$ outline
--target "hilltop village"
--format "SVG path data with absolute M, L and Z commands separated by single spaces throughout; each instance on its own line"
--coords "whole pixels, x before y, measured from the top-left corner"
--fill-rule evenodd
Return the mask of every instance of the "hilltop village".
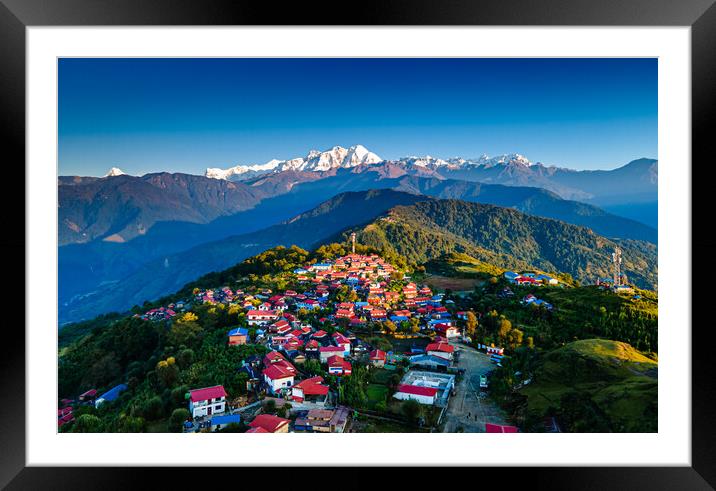
M 488 396 L 492 380 L 515 349 L 532 348 L 535 341 L 494 311 L 469 309 L 475 300 L 449 291 L 437 292 L 375 253 L 350 253 L 333 258 L 306 263 L 282 273 L 280 291 L 245 280 L 240 287 L 194 288 L 189 296 L 133 315 L 134 320 L 161 327 L 176 346 L 188 346 L 202 312 L 219 312 L 236 322 L 216 332 L 215 342 L 240 362 L 226 367 L 233 383 L 201 386 L 177 386 L 178 372 L 193 369 L 183 358 L 188 348 L 157 362 L 153 374 L 167 387 L 166 399 L 158 402 L 171 410 L 171 417 L 155 431 L 205 432 L 210 431 L 236 431 L 254 433 L 311 432 L 423 431 L 518 432 L 514 419 Z M 533 317 L 548 318 L 556 306 L 538 297 L 540 290 L 565 290 L 565 284 L 551 276 L 532 272 L 507 272 L 485 284 L 500 302 L 510 302 Z M 75 397 L 62 399 L 58 411 L 58 427 L 68 429 L 78 425 L 81 416 L 109 410 L 138 381 L 128 380 L 100 393 L 94 386 Z M 557 419 L 549 416 L 539 423 L 543 431 L 560 431 Z M 511 384 L 520 388 L 531 384 L 530 374 L 526 373 Z

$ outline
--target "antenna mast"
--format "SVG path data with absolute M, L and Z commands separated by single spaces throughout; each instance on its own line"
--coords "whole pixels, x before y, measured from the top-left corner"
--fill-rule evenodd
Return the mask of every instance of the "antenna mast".
M 616 287 L 621 285 L 621 265 L 622 259 L 621 254 L 621 250 L 618 246 L 612 256 L 613 260 L 614 272 L 613 284 L 615 288 Z

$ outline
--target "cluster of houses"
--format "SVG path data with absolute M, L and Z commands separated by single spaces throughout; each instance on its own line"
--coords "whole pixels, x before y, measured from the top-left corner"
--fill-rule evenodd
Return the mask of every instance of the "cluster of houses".
M 147 311 L 141 318 L 148 320 L 168 320 L 191 307 L 191 303 L 228 304 L 245 312 L 247 328 L 242 325 L 230 328 L 226 334 L 226 345 L 260 344 L 270 349 L 266 355 L 248 357 L 238 369 L 248 375 L 247 389 L 260 391 L 298 406 L 292 431 L 344 432 L 351 410 L 343 407 L 330 408 L 330 387 L 322 375 L 309 376 L 296 368 L 308 360 L 315 360 L 323 366 L 324 373 L 336 377 L 351 377 L 356 359 L 376 367 L 394 367 L 399 361 L 408 360 L 410 368 L 401 381 L 393 397 L 400 400 L 415 400 L 422 404 L 444 406 L 455 387 L 455 347 L 448 342 L 462 335 L 455 321 L 443 302 L 443 294 L 434 295 L 428 286 L 419 286 L 401 275 L 402 282 L 393 280 L 397 269 L 377 255 L 350 254 L 333 260 L 312 264 L 293 270 L 299 292 L 290 289 L 277 293 L 266 288 L 250 293 L 225 287 L 205 290 L 195 289 L 192 299 Z M 372 348 L 352 334 L 351 329 L 370 322 L 388 322 L 428 330 L 436 335 L 424 349 L 414 349 L 412 354 L 395 354 Z M 186 423 L 192 432 L 205 427 L 214 430 L 242 421 L 242 417 L 229 409 L 226 392 L 223 385 L 190 390 L 187 395 L 189 410 L 193 423 Z M 251 433 L 280 433 L 289 431 L 290 420 L 269 414 L 258 414 L 249 424 Z M 99 405 L 117 398 L 127 387 L 123 383 L 98 397 L 96 391 L 88 391 L 80 397 L 80 403 Z M 69 404 L 58 411 L 58 426 L 73 421 L 72 408 Z M 331 325 L 329 332 L 308 322 L 306 312 L 316 311 L 321 326 Z M 515 274 L 513 279 L 528 278 L 549 284 L 551 278 Z M 456 319 L 467 319 L 467 312 L 456 312 Z M 527 296 L 525 302 L 540 302 L 535 298 Z
M 528 285 L 536 286 L 549 285 L 554 286 L 559 285 L 559 281 L 555 278 L 545 274 L 540 274 L 531 272 L 519 273 L 508 271 L 503 275 L 510 283 L 521 286 Z
M 551 311 L 553 309 L 553 305 L 543 300 L 538 298 L 534 295 L 530 293 L 523 297 L 521 303 L 524 305 L 534 305 L 543 307 L 546 309 Z
M 62 399 L 58 411 L 58 428 L 75 420 L 73 410 L 73 405 L 86 406 L 92 406 L 99 408 L 103 403 L 115 401 L 119 396 L 123 392 L 128 388 L 126 384 L 120 384 L 99 395 L 97 389 L 90 389 L 79 395 L 77 401 L 70 399 Z
M 143 314 L 139 315 L 137 314 L 133 315 L 144 320 L 153 321 L 164 321 L 169 320 L 176 315 L 176 311 L 170 306 L 165 307 L 161 307 L 155 308 L 149 310 Z

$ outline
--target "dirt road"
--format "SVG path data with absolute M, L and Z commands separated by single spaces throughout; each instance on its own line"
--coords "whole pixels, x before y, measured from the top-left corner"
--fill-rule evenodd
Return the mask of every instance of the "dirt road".
M 485 432 L 485 423 L 508 424 L 503 411 L 485 395 L 481 397 L 480 384 L 480 376 L 492 370 L 494 366 L 487 355 L 461 343 L 450 342 L 460 354 L 457 366 L 466 370 L 462 379 L 457 385 L 456 395 L 450 399 L 448 407 L 444 417 L 444 432 L 456 432 L 460 428 L 465 432 Z

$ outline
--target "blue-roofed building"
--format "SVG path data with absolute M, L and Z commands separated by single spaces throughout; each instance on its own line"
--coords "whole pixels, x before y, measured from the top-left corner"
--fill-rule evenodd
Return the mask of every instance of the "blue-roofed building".
M 234 423 L 237 424 L 241 422 L 241 418 L 239 414 L 226 414 L 212 417 L 211 422 L 211 430 L 214 431 L 224 428 L 230 424 Z
M 248 329 L 241 327 L 237 327 L 230 330 L 227 335 L 228 337 L 228 345 L 242 345 L 248 343 Z
M 389 317 L 391 321 L 396 322 L 408 321 L 408 317 L 406 316 L 397 315 L 393 315 Z
M 121 393 L 127 389 L 127 384 L 119 384 L 103 394 L 98 397 L 95 401 L 95 407 L 99 407 L 102 403 L 107 402 L 111 402 L 117 399 Z
M 297 268 L 293 270 L 294 275 L 295 274 L 305 274 L 309 271 L 303 268 Z
M 510 271 L 506 271 L 503 275 L 506 279 L 510 281 L 514 281 L 516 278 L 520 276 L 518 273 Z

